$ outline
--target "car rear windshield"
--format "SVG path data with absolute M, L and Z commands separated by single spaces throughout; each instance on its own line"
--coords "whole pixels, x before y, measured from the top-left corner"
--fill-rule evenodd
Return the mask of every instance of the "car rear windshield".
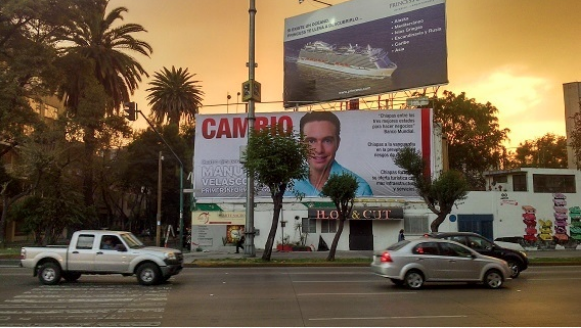
M 403 240 L 399 242 L 392 245 L 387 248 L 387 250 L 397 250 L 403 247 L 409 243 L 411 241 L 407 240 Z

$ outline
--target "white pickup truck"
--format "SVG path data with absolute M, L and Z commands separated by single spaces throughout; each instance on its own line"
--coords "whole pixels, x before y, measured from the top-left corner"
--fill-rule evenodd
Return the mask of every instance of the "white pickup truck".
M 99 230 L 82 230 L 73 233 L 69 246 L 22 247 L 20 267 L 33 269 L 33 276 L 38 276 L 41 283 L 49 285 L 58 284 L 62 277 L 67 281 L 75 281 L 80 278 L 82 274 L 121 274 L 125 276 L 136 275 L 139 283 L 143 285 L 154 285 L 164 282 L 173 275 L 177 275 L 183 269 L 183 255 L 180 250 L 168 248 L 146 246 L 135 236 L 131 232 Z

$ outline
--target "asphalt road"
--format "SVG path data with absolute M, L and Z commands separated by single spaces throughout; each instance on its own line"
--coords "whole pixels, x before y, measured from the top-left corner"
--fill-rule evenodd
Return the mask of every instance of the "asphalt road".
M 385 279 L 372 275 L 366 267 L 188 268 L 165 284 L 152 287 L 139 286 L 134 277 L 110 276 L 84 276 L 76 283 L 62 283 L 56 286 L 41 286 L 26 268 L 0 267 L 0 326 L 215 326 L 454 326 L 458 327 L 511 326 L 579 326 L 581 319 L 578 303 L 581 298 L 581 288 L 576 287 L 581 281 L 581 267 L 577 266 L 530 267 L 518 279 L 507 281 L 504 288 L 497 290 L 486 289 L 479 285 L 459 284 L 428 284 L 423 290 L 413 291 L 395 286 Z

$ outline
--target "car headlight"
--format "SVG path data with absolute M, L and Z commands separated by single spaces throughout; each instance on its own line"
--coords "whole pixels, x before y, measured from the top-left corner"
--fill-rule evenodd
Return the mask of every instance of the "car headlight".
M 177 259 L 175 253 L 173 252 L 169 252 L 165 253 L 165 255 L 166 259 L 171 260 L 175 260 Z

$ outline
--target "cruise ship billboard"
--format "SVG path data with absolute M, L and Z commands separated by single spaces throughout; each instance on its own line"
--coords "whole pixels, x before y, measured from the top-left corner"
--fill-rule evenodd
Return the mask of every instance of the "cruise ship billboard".
M 295 182 L 295 189 L 306 197 L 320 197 L 320 188 L 327 179 L 323 176 L 317 176 L 318 172 L 326 171 L 336 175 L 346 171 L 356 176 L 359 182 L 358 198 L 418 196 L 407 174 L 394 164 L 393 159 L 398 150 L 406 146 L 415 147 L 430 162 L 432 173 L 434 160 L 433 116 L 430 108 L 409 110 L 294 112 L 260 113 L 256 115 L 255 128 L 258 129 L 278 124 L 287 130 L 302 131 L 315 150 L 313 158 L 309 159 L 310 179 Z M 194 197 L 198 199 L 214 197 L 219 198 L 246 198 L 247 178 L 240 160 L 241 149 L 247 144 L 247 115 L 242 114 L 197 115 L 196 119 L 197 125 L 195 139 L 194 172 Z M 271 197 L 268 189 L 257 192 L 256 197 Z M 288 191 L 284 197 L 295 197 L 296 192 Z
M 444 84 L 448 84 L 445 18 L 445 0 L 352 0 L 347 2 L 286 19 L 284 36 L 284 104 L 285 108 L 315 103 L 362 97 L 404 90 Z

